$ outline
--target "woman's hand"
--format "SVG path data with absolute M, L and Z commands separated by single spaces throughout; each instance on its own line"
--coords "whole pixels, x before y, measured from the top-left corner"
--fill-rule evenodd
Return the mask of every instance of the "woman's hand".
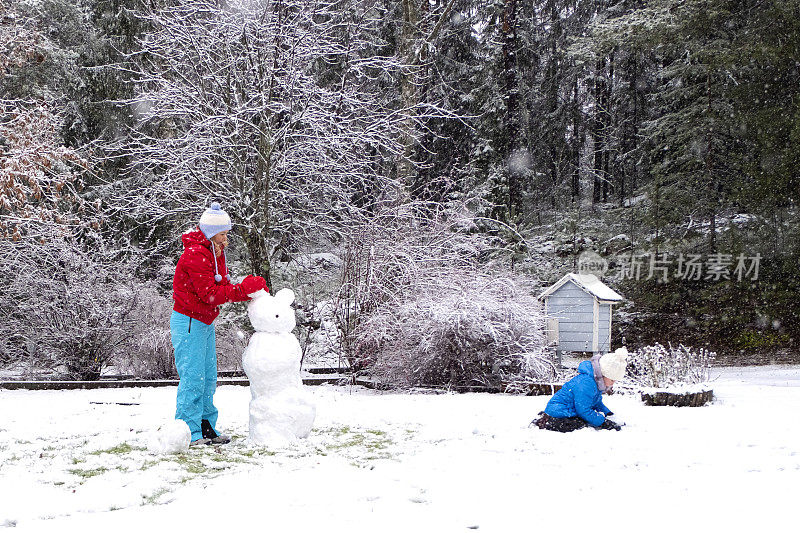
M 262 289 L 267 289 L 266 281 L 261 276 L 248 275 L 242 281 L 240 285 L 245 293 L 249 295 L 254 293 Z

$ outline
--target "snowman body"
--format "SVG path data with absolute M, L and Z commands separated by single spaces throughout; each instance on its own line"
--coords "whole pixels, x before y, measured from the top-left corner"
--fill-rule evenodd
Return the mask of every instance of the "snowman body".
M 250 381 L 251 399 L 249 409 L 249 440 L 252 444 L 261 445 L 284 446 L 309 435 L 312 428 L 316 412 L 314 404 L 304 387 L 300 375 L 301 348 L 297 339 L 291 332 L 295 325 L 294 309 L 290 308 L 295 296 L 290 289 L 282 289 L 274 297 L 263 291 L 254 293 L 248 307 L 248 314 L 255 331 L 243 355 L 243 367 Z

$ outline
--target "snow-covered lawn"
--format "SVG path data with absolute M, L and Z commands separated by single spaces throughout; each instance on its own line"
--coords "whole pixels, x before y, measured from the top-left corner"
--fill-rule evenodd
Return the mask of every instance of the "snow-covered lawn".
M 701 408 L 645 407 L 637 398 L 615 395 L 605 401 L 627 425 L 619 432 L 584 430 L 571 434 L 550 433 L 527 426 L 549 398 L 477 394 L 412 394 L 380 393 L 352 387 L 312 387 L 318 410 L 316 428 L 309 439 L 292 449 L 266 449 L 246 445 L 249 392 L 246 387 L 222 386 L 216 396 L 221 415 L 219 428 L 235 437 L 230 445 L 170 456 L 155 455 L 145 450 L 150 432 L 173 415 L 175 388 L 80 391 L 0 391 L 0 525 L 39 531 L 154 531 L 177 529 L 184 531 L 287 531 L 408 532 L 529 531 L 563 526 L 563 532 L 584 528 L 638 531 L 742 530 L 748 527 L 794 529 L 797 523 L 796 501 L 800 484 L 800 366 L 715 369 L 715 403 Z

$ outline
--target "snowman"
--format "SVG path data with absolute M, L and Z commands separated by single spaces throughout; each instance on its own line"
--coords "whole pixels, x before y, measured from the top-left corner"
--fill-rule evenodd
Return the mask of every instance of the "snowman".
M 252 398 L 249 409 L 249 442 L 258 445 L 285 446 L 308 436 L 312 428 L 316 412 L 313 402 L 303 387 L 300 372 L 301 347 L 292 331 L 296 324 L 295 315 L 291 305 L 295 297 L 291 289 L 282 289 L 273 296 L 262 289 L 250 295 L 252 299 L 248 305 L 248 315 L 255 331 L 243 355 L 243 367 L 249 379 Z

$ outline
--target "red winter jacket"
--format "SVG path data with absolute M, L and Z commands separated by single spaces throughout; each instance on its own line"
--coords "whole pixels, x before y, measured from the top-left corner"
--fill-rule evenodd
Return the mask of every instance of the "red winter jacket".
M 174 310 L 180 313 L 210 325 L 219 314 L 218 306 L 228 302 L 246 301 L 250 299 L 240 285 L 232 285 L 227 278 L 228 273 L 224 253 L 215 258 L 211 248 L 211 243 L 200 230 L 196 230 L 182 235 L 184 250 L 177 264 L 173 282 Z M 218 271 L 222 278 L 221 282 L 215 282 L 214 260 L 216 260 Z

